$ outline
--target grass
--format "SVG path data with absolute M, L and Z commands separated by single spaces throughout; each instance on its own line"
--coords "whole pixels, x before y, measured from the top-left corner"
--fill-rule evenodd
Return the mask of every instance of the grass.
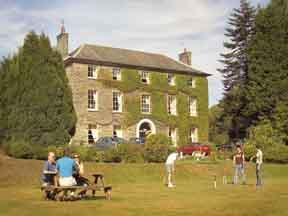
M 232 172 L 229 161 L 216 164 L 201 164 L 191 161 L 179 162 L 176 167 L 176 179 L 177 187 L 172 189 L 164 188 L 163 181 L 164 172 L 163 164 L 108 164 L 86 163 L 85 167 L 87 175 L 96 172 L 104 172 L 107 183 L 113 184 L 112 200 L 108 201 L 99 195 L 96 200 L 84 200 L 73 202 L 63 202 L 43 201 L 39 186 L 39 177 L 43 161 L 10 159 L 0 156 L 0 215 L 6 216 L 15 215 L 28 216 L 39 215 L 43 216 L 50 215 L 59 215 L 63 216 L 70 215 L 120 215 L 155 215 L 159 216 L 182 215 L 237 216 L 267 216 L 288 215 L 287 207 L 288 195 L 288 165 L 265 164 L 264 174 L 265 186 L 261 189 L 256 191 L 255 186 L 254 164 L 248 164 L 248 185 L 222 185 L 220 179 L 224 169 L 230 176 Z M 213 175 L 218 177 L 218 186 L 216 191 L 213 187 Z

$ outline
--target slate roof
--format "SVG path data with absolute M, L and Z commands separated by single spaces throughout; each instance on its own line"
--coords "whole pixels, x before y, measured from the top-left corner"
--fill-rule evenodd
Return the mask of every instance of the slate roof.
M 64 59 L 64 63 L 67 65 L 73 62 L 92 64 L 97 64 L 109 66 L 115 66 L 131 68 L 154 71 L 158 71 L 188 74 L 191 75 L 196 75 L 209 76 L 209 74 L 195 69 L 183 63 L 161 54 L 150 53 L 146 52 L 132 50 L 126 49 L 95 45 L 83 44 L 71 53 Z

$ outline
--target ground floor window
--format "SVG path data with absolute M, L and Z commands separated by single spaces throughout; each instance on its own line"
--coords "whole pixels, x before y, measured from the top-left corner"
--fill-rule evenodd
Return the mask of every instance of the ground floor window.
M 113 137 L 116 137 L 123 138 L 123 131 L 121 127 L 122 126 L 117 125 L 114 125 L 113 128 Z
M 192 128 L 190 131 L 190 140 L 193 144 L 194 143 L 198 142 L 198 128 Z
M 169 128 L 168 131 L 168 136 L 171 140 L 173 145 L 176 146 L 177 146 L 177 129 L 175 128 Z
M 88 144 L 96 144 L 94 143 L 98 140 L 99 136 L 99 130 L 97 125 L 89 124 L 88 127 Z

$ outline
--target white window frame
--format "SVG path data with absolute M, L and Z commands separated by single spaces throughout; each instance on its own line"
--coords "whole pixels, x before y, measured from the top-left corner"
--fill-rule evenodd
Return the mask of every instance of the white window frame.
M 196 79 L 192 77 L 191 76 L 188 80 L 188 86 L 192 88 L 196 88 Z
M 177 115 L 177 99 L 176 95 L 167 95 L 167 111 L 169 115 Z
M 191 143 L 198 143 L 199 142 L 198 135 L 198 128 L 196 127 L 194 127 L 190 129 L 190 139 Z
M 98 77 L 98 68 L 99 70 L 98 66 L 89 64 L 87 68 L 88 74 L 88 79 L 97 79 Z
M 167 81 L 170 86 L 175 86 L 175 75 L 172 73 L 167 73 Z
M 178 140 L 177 133 L 178 135 L 177 130 L 178 132 L 177 128 L 170 128 L 169 126 L 168 131 L 168 136 L 171 140 L 174 147 L 175 146 L 176 148 L 177 144 L 177 138 Z
M 122 112 L 123 110 L 123 94 L 118 90 L 113 90 L 112 93 L 112 111 L 115 112 Z M 117 97 L 117 102 L 114 99 L 115 99 L 114 95 L 115 96 L 114 94 L 118 94 Z M 118 110 L 115 109 L 116 105 L 116 102 L 117 104 L 118 102 L 118 108 L 119 106 Z
M 189 96 L 189 110 L 190 116 L 195 117 L 199 116 L 198 115 L 197 108 L 197 98 L 192 96 Z
M 150 114 L 151 112 L 151 96 L 147 94 L 143 95 L 141 95 L 141 99 L 140 104 L 141 102 L 140 106 L 141 104 L 141 113 L 146 114 Z
M 121 69 L 117 67 L 113 67 L 112 70 L 112 79 L 118 81 L 120 81 L 122 79 L 121 74 Z
M 98 111 L 98 91 L 94 89 L 88 89 L 88 111 Z M 91 104 L 93 105 L 94 103 L 94 106 L 91 106 Z
M 150 84 L 150 79 L 149 75 L 150 75 L 148 71 L 142 70 L 140 72 L 139 70 L 140 79 L 142 83 L 146 84 Z M 145 80 L 147 81 L 144 81 Z
M 89 142 L 89 131 L 91 132 L 93 139 L 94 144 L 99 138 L 99 130 L 98 125 L 93 125 L 89 124 L 88 127 L 87 136 L 88 134 L 88 144 Z
M 123 138 L 123 130 L 121 126 L 119 125 L 113 125 L 113 137 Z

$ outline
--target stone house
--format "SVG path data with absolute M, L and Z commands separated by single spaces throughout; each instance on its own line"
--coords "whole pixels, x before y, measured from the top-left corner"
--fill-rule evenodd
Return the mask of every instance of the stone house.
M 132 50 L 85 44 L 68 54 L 68 35 L 62 25 L 61 33 L 57 37 L 57 48 L 64 58 L 64 63 L 68 79 L 72 90 L 74 107 L 77 115 L 77 123 L 73 142 L 85 144 L 90 143 L 95 143 L 99 137 L 110 136 L 122 137 L 127 140 L 137 137 L 144 137 L 149 133 L 162 133 L 170 137 L 175 146 L 191 142 L 208 142 L 208 90 L 207 73 L 191 68 L 191 53 L 185 49 L 179 56 L 179 62 L 164 55 Z

